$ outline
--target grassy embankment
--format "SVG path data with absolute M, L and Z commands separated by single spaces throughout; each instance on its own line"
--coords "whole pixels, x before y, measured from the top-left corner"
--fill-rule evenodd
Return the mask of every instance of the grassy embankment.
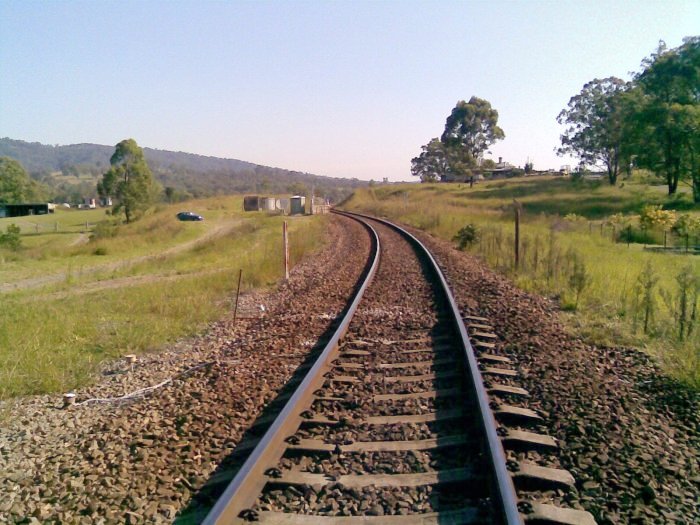
M 480 232 L 480 240 L 468 249 L 494 268 L 508 275 L 522 288 L 558 298 L 570 329 L 598 343 L 635 346 L 655 355 L 670 375 L 698 388 L 700 384 L 700 325 L 696 318 L 693 332 L 681 341 L 678 335 L 682 292 L 678 280 L 682 275 L 700 280 L 700 256 L 654 253 L 645 250 L 642 244 L 613 242 L 614 228 L 608 221 L 613 214 L 637 214 L 645 204 L 666 204 L 689 213 L 700 212 L 690 204 L 687 196 L 669 202 L 662 189 L 628 182 L 622 187 L 611 187 L 604 182 L 574 182 L 568 179 L 538 177 L 480 183 L 471 188 L 466 184 L 417 184 L 397 186 L 380 186 L 359 191 L 342 207 L 395 219 L 449 240 L 466 224 L 475 224 Z M 521 221 L 521 268 L 514 272 L 514 198 L 524 206 Z M 567 214 L 578 214 L 578 220 L 563 220 Z
M 66 391 L 90 382 L 101 361 L 130 353 L 140 353 L 156 349 L 169 342 L 195 333 L 227 311 L 236 286 L 239 268 L 243 270 L 242 290 L 270 286 L 282 276 L 281 233 L 282 217 L 242 212 L 242 197 L 221 197 L 186 203 L 185 207 L 205 215 L 205 222 L 178 222 L 174 216 L 184 205 L 164 206 L 137 222 L 112 228 L 97 227 L 101 237 L 90 239 L 84 222 L 94 231 L 94 224 L 106 218 L 104 210 L 86 211 L 59 210 L 53 215 L 0 220 L 0 231 L 14 222 L 23 228 L 22 247 L 17 253 L 0 249 L 0 292 L 4 306 L 0 311 L 0 399 L 23 394 Z M 288 217 L 290 230 L 290 256 L 292 264 L 319 247 L 323 239 L 324 219 L 320 217 Z

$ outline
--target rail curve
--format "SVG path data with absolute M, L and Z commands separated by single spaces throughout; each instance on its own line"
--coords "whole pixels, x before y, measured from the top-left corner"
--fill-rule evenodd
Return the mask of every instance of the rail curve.
M 251 522 L 319 525 L 465 523 L 590 525 L 596 523 L 587 512 L 517 498 L 516 486 L 553 488 L 571 486 L 570 475 L 564 471 L 508 460 L 503 443 L 538 449 L 552 445 L 552 438 L 520 430 L 529 421 L 538 421 L 537 413 L 495 400 L 528 394 L 510 383 L 485 382 L 481 374 L 515 376 L 511 370 L 486 366 L 484 362 L 509 363 L 508 358 L 496 355 L 489 340 L 496 337 L 485 319 L 470 317 L 466 326 L 446 279 L 432 254 L 414 235 L 388 221 L 346 212 L 335 212 L 363 223 L 372 240 L 371 255 L 362 277 L 331 338 L 279 414 L 202 522 L 207 525 Z M 421 305 L 411 318 L 405 297 L 407 284 L 398 281 L 390 294 L 404 294 L 402 307 L 380 302 L 362 312 L 362 319 L 351 324 L 380 268 L 381 243 L 378 228 L 396 246 L 399 238 L 411 245 L 414 255 L 402 257 L 412 260 L 413 275 L 422 274 L 428 284 L 416 286 L 415 305 Z M 516 421 L 512 431 L 503 424 L 504 420 Z M 402 334 L 391 341 L 386 334 Z M 376 498 L 390 501 L 380 506 Z

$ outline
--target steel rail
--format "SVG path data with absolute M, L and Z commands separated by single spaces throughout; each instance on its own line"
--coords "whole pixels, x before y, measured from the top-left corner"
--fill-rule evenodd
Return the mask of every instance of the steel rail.
M 271 426 L 203 521 L 203 525 L 222 525 L 230 523 L 237 518 L 241 511 L 252 506 L 265 484 L 264 469 L 269 466 L 272 459 L 276 460 L 283 453 L 285 446 L 284 437 L 281 430 L 290 425 L 290 421 L 299 420 L 300 407 L 308 401 L 314 382 L 325 379 L 318 373 L 328 362 L 329 358 L 337 348 L 341 338 L 346 332 L 365 291 L 373 279 L 379 265 L 380 251 L 379 239 L 375 230 L 364 221 L 360 221 L 370 233 L 372 245 L 371 256 L 371 263 L 365 270 L 362 283 L 357 290 L 351 303 L 345 311 L 343 318 L 326 346 Z
M 360 217 L 378 222 L 387 226 L 398 232 L 405 237 L 427 257 L 433 270 L 439 279 L 444 293 L 448 301 L 455 325 L 460 335 L 461 344 L 465 355 L 472 386 L 478 402 L 481 426 L 487 441 L 487 455 L 493 468 L 496 494 L 500 504 L 503 523 L 507 525 L 521 525 L 523 521 L 517 506 L 518 500 L 512 479 L 506 467 L 506 457 L 499 437 L 496 431 L 497 427 L 495 419 L 489 405 L 489 400 L 472 346 L 458 306 L 445 277 L 440 267 L 426 246 L 411 233 L 387 220 L 357 213 L 339 212 L 344 215 Z

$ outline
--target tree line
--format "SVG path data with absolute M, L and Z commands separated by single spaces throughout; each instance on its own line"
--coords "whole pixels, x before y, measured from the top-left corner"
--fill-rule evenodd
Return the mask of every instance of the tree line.
M 609 183 L 615 185 L 621 173 L 629 175 L 634 167 L 647 169 L 664 180 L 670 196 L 676 194 L 679 183 L 688 183 L 692 188 L 694 202 L 700 202 L 700 37 L 687 37 L 679 47 L 670 49 L 661 41 L 655 53 L 642 60 L 642 68 L 629 82 L 616 77 L 593 80 L 585 84 L 580 93 L 572 97 L 556 119 L 567 128 L 561 136 L 561 147 L 556 149 L 559 154 L 572 154 L 580 159 L 581 166 L 603 166 L 607 173 Z

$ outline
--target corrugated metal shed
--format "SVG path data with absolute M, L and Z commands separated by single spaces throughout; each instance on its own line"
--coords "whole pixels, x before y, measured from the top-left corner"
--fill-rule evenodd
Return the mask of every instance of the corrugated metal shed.
M 290 200 L 290 215 L 299 214 L 305 214 L 305 205 L 306 197 L 302 196 L 293 196 Z
M 276 199 L 271 197 L 264 197 L 260 199 L 260 209 L 264 210 L 265 211 L 274 211 L 276 208 Z

